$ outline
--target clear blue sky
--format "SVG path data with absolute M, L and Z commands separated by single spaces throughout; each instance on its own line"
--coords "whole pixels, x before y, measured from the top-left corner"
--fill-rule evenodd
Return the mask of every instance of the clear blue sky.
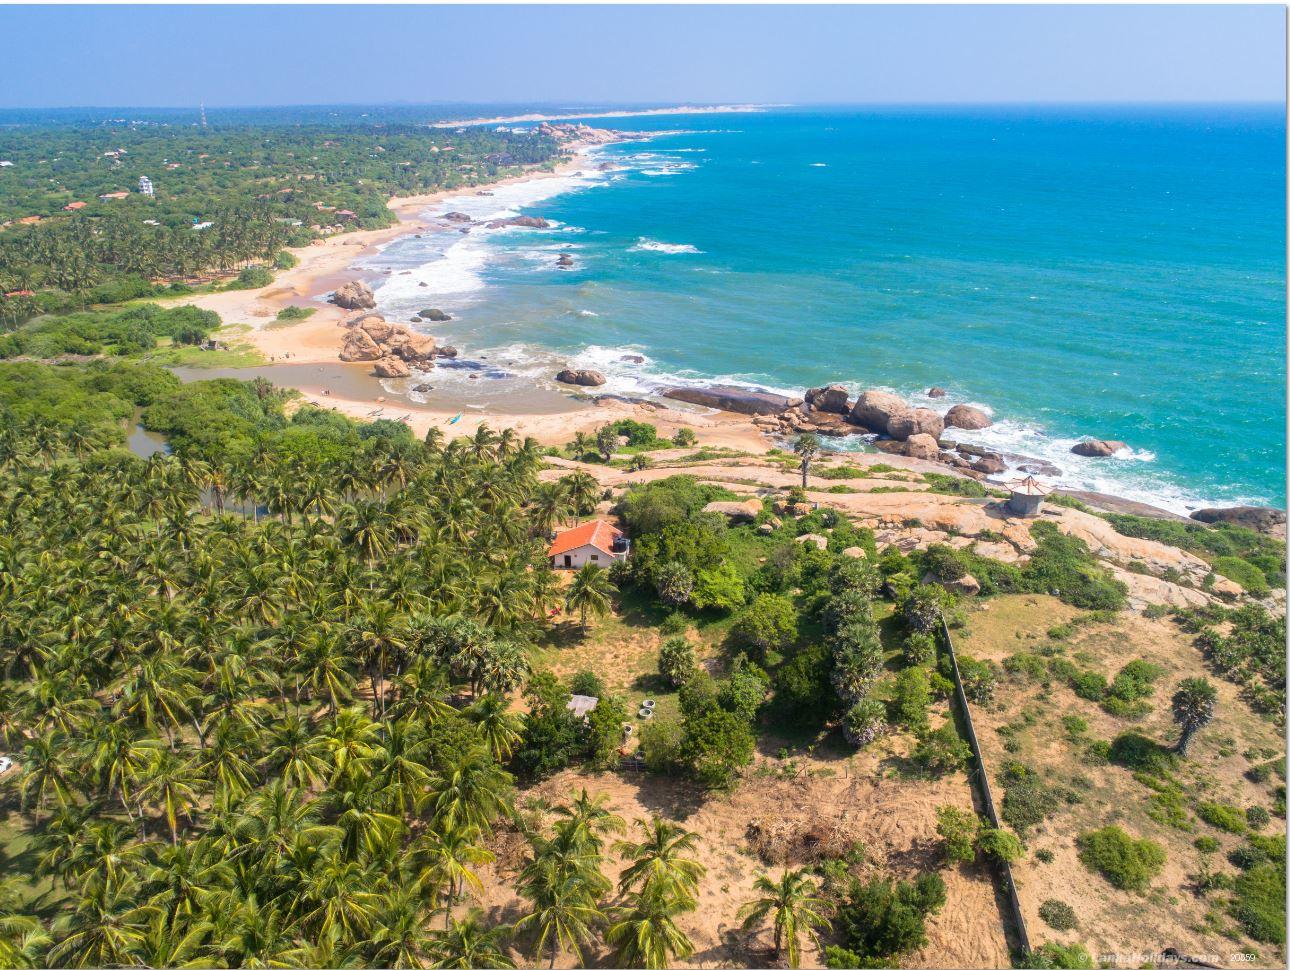
M 150 6 L 53 7 L 1 6 L 0 107 L 254 105 L 414 102 L 698 102 L 1284 101 L 1285 13 L 1280 6 L 1177 6 L 424 6 Z

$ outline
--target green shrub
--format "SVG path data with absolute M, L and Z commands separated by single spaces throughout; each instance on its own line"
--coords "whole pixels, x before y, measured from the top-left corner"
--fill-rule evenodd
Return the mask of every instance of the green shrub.
M 1165 850 L 1158 844 L 1146 839 L 1134 839 L 1119 826 L 1109 825 L 1101 829 L 1081 834 L 1077 840 L 1080 861 L 1089 869 L 1099 873 L 1115 886 L 1124 890 L 1141 892 L 1149 886 L 1151 881 L 1163 868 L 1166 858 Z
M 1105 692 L 1108 696 L 1128 702 L 1151 696 L 1154 690 L 1154 684 L 1164 672 L 1163 668 L 1140 659 L 1136 659 L 1126 664 L 1116 676 Z
M 1093 970 L 1095 963 L 1085 947 L 1079 943 L 1066 946 L 1050 941 L 1024 955 L 1014 965 L 1031 970 Z
M 837 714 L 838 700 L 830 681 L 831 655 L 824 644 L 813 644 L 800 650 L 776 669 L 773 676 L 774 696 L 771 707 L 773 716 L 778 723 L 794 728 L 817 727 Z
M 1269 590 L 1269 585 L 1264 572 L 1251 562 L 1234 556 L 1225 556 L 1214 559 L 1212 566 L 1215 572 L 1239 584 L 1249 593 L 1256 596 L 1265 595 Z
M 1239 875 L 1235 881 L 1232 913 L 1250 937 L 1260 942 L 1284 945 L 1286 938 L 1286 869 L 1283 861 L 1263 864 Z
M 1079 924 L 1074 910 L 1070 905 L 1062 901 L 1054 899 L 1049 899 L 1040 904 L 1039 913 L 1042 920 L 1053 928 L 1059 930 L 1068 930 L 1073 929 Z
M 971 756 L 970 747 L 957 733 L 952 723 L 948 722 L 941 727 L 926 734 L 919 742 L 913 754 L 913 759 L 928 771 L 937 774 L 964 769 Z
M 228 289 L 249 289 L 258 288 L 270 285 L 273 281 L 273 273 L 265 267 L 253 266 L 242 270 L 234 282 L 229 285 Z
M 640 751 L 645 762 L 646 769 L 652 772 L 670 774 L 680 773 L 684 767 L 682 755 L 683 727 L 680 718 L 675 715 L 661 715 L 653 718 L 643 726 L 640 736 Z
M 1088 730 L 1088 721 L 1079 715 L 1064 715 L 1062 718 L 1062 723 L 1068 735 L 1073 738 L 1077 738 L 1083 736 Z
M 970 702 L 987 703 L 992 700 L 997 683 L 997 674 L 993 662 L 981 661 L 969 656 L 959 654 L 958 659 L 959 672 L 965 695 Z
M 931 695 L 927 673 L 922 667 L 910 667 L 901 671 L 896 677 L 893 692 L 893 697 L 889 707 L 889 715 L 892 721 L 905 726 L 916 732 L 921 732 L 929 726 L 929 709 L 931 701 Z
M 1245 834 L 1248 828 L 1244 813 L 1237 807 L 1213 802 L 1201 802 L 1196 807 L 1196 814 L 1208 824 L 1223 831 L 1235 834 Z
M 305 319 L 316 313 L 316 308 L 295 306 L 293 305 L 284 308 L 277 313 L 276 319 L 280 321 L 296 321 Z
M 1062 533 L 1053 523 L 1040 521 L 1031 526 L 1031 534 L 1038 546 L 1023 570 L 1026 589 L 1033 592 L 1052 593 L 1071 605 L 1086 609 L 1118 611 L 1125 606 L 1127 588 L 1103 568 L 1081 539 Z
M 282 250 L 274 255 L 273 260 L 274 268 L 281 270 L 287 270 L 293 268 L 299 264 L 299 261 L 295 255 L 286 250 Z
M 1255 829 L 1261 829 L 1270 822 L 1271 816 L 1267 809 L 1260 806 L 1251 806 L 1246 809 L 1246 820 L 1250 828 Z
M 1031 827 L 1039 824 L 1054 813 L 1060 805 L 1060 799 L 1056 791 L 1044 785 L 1034 772 L 1023 766 L 1024 772 L 1005 777 L 1004 783 L 1005 789 L 1000 814 L 1002 819 L 1024 836 Z
M 1035 851 L 1035 859 L 1039 862 L 1045 864 L 1049 864 L 1054 861 L 1055 855 L 1051 849 L 1046 848 L 1042 848 Z
M 1176 764 L 1177 756 L 1166 747 L 1151 739 L 1137 732 L 1126 732 L 1117 736 L 1111 744 L 1108 753 L 1108 760 L 1131 770 L 1145 772 L 1149 774 L 1162 775 Z
M 925 872 L 912 882 L 894 883 L 886 879 L 875 879 L 855 885 L 848 898 L 838 908 L 833 921 L 833 929 L 844 944 L 849 967 L 862 963 L 888 965 L 886 959 L 918 950 L 926 944 L 925 917 L 939 911 L 945 901 L 945 886 L 939 875 Z
M 1217 838 L 1210 836 L 1199 836 L 1193 842 L 1194 847 L 1202 854 L 1214 854 L 1221 848 L 1221 844 Z
M 1048 665 L 1046 660 L 1036 654 L 1023 651 L 1007 657 L 1003 662 L 1004 669 L 1015 676 L 1025 680 L 1034 681 L 1041 681 L 1046 678 L 1048 671 Z
M 936 809 L 937 824 L 936 831 L 944 840 L 943 850 L 945 859 L 949 863 L 967 863 L 974 860 L 976 852 L 976 841 L 980 826 L 980 821 L 976 813 L 951 806 L 941 806 Z
M 991 827 L 985 827 L 980 832 L 977 839 L 977 848 L 986 859 L 1007 862 L 1015 861 L 1023 857 L 1024 849 L 1018 837 L 1012 833 L 1005 830 Z
M 738 615 L 730 631 L 731 641 L 736 647 L 747 651 L 760 659 L 765 657 L 768 651 L 781 651 L 797 637 L 797 612 L 791 598 L 780 594 L 760 593 Z
M 1105 695 L 1108 686 L 1105 677 L 1095 672 L 1082 671 L 1073 675 L 1070 679 L 1071 688 L 1078 696 L 1086 700 L 1097 702 L 1102 700 Z

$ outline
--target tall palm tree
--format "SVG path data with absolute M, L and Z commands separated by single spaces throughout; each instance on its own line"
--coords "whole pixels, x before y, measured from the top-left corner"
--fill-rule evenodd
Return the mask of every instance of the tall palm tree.
M 557 956 L 564 951 L 572 952 L 576 962 L 581 962 L 581 947 L 593 939 L 593 927 L 599 923 L 601 916 L 593 895 L 589 891 L 586 883 L 577 873 L 550 881 L 521 882 L 520 893 L 532 901 L 533 910 L 516 923 L 517 931 L 533 931 L 535 954 L 547 953 L 549 970 L 554 967 Z
M 1185 758 L 1195 734 L 1213 719 L 1217 693 L 1216 689 L 1205 677 L 1184 679 L 1172 697 L 1172 707 L 1174 718 L 1178 724 L 1181 732 L 1175 750 Z
M 471 867 L 485 865 L 494 861 L 494 854 L 477 843 L 481 834 L 478 828 L 468 825 L 439 831 L 431 830 L 419 840 L 415 851 L 418 859 L 424 861 L 423 878 L 428 885 L 443 893 L 445 906 L 445 929 L 447 929 L 452 910 L 460 895 L 468 891 L 482 892 L 482 883 Z
M 803 489 L 808 488 L 808 478 L 810 466 L 819 455 L 821 448 L 820 439 L 815 433 L 807 432 L 798 435 L 793 444 L 794 453 L 798 455 Z
M 52 940 L 42 922 L 34 916 L 24 913 L 16 877 L 0 878 L 0 966 L 20 970 L 42 966 L 41 955 Z
M 620 876 L 618 889 L 624 893 L 637 888 L 642 895 L 654 892 L 670 892 L 693 905 L 696 898 L 697 886 L 707 870 L 702 864 L 688 857 L 695 851 L 700 837 L 659 816 L 652 816 L 649 820 L 637 819 L 636 824 L 643 834 L 640 842 L 619 841 L 614 847 L 630 863 Z
M 786 951 L 790 967 L 798 968 L 801 959 L 800 937 L 804 935 L 813 943 L 818 945 L 817 929 L 828 925 L 826 900 L 816 895 L 817 885 L 801 870 L 791 871 L 785 870 L 778 882 L 762 875 L 754 882 L 754 889 L 763 894 L 740 908 L 739 915 L 744 921 L 745 928 L 752 928 L 771 918 L 774 935 L 774 960 L 779 961 L 782 952 Z
M 687 900 L 660 889 L 644 891 L 636 896 L 631 905 L 618 907 L 612 911 L 606 939 L 614 948 L 619 966 L 664 970 L 673 958 L 686 959 L 694 953 L 694 946 L 688 937 L 675 923 L 675 917 L 694 908 Z
M 430 967 L 446 970 L 474 970 L 485 967 L 500 970 L 512 970 L 515 965 L 504 949 L 504 941 L 510 936 L 511 928 L 504 926 L 489 928 L 484 925 L 482 913 L 479 909 L 471 909 L 462 920 L 451 919 L 446 930 L 431 932 L 431 940 L 425 951 L 431 960 Z
M 598 617 L 606 615 L 610 609 L 613 587 L 609 580 L 607 571 L 593 563 L 587 563 L 575 572 L 566 597 L 566 608 L 578 612 L 583 630 L 587 629 L 588 614 Z
M 499 762 L 505 762 L 521 740 L 520 719 L 508 710 L 508 702 L 503 695 L 493 692 L 485 695 L 467 709 L 466 714 L 476 725 L 493 758 Z

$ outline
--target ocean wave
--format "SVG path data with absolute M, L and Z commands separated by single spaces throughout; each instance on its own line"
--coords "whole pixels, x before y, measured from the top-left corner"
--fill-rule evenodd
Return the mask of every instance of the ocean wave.
M 816 162 L 814 163 L 810 163 L 810 167 L 821 167 L 819 168 L 828 167 L 827 164 L 828 163 Z
M 675 244 L 656 241 L 643 237 L 639 237 L 638 242 L 633 246 L 628 251 L 647 251 L 668 254 L 699 254 L 703 252 L 691 244 Z

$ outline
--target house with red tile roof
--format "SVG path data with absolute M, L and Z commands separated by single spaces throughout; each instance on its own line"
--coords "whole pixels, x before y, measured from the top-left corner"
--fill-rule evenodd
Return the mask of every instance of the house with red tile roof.
M 605 567 L 627 559 L 630 544 L 622 532 L 604 520 L 593 520 L 558 534 L 547 550 L 553 568 L 577 569 L 589 563 Z

